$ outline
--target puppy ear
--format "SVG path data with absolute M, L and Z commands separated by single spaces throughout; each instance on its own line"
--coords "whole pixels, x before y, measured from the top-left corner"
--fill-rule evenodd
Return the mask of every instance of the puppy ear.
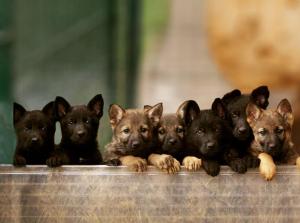
M 150 108 L 151 109 L 145 110 L 145 112 L 146 114 L 151 121 L 151 122 L 155 127 L 159 124 L 163 111 L 163 107 L 162 103 L 159 103 L 155 105 Z
M 227 105 L 231 100 L 237 97 L 241 96 L 241 94 L 240 90 L 236 89 L 224 95 L 222 99 L 223 103 Z
M 291 127 L 292 127 L 294 119 L 292 112 L 292 108 L 291 105 L 287 99 L 282 99 L 284 100 L 281 100 L 277 107 L 277 111 L 286 121 L 290 126 Z
M 21 105 L 17 103 L 13 103 L 13 121 L 14 125 L 20 121 L 26 112 L 25 108 Z
M 113 105 L 110 105 L 109 109 L 109 113 L 110 123 L 113 129 L 116 127 L 116 126 L 121 120 L 124 116 L 126 112 L 122 107 L 116 104 L 111 104 Z
M 247 121 L 251 126 L 251 123 L 259 118 L 262 112 L 262 110 L 255 104 L 251 102 L 247 105 L 246 110 Z
M 54 102 L 52 101 L 50 102 L 43 107 L 42 112 L 48 116 L 49 118 L 54 119 L 55 115 Z
M 144 105 L 144 111 L 148 110 L 152 108 L 152 106 L 148 105 Z
M 189 100 L 184 102 L 179 106 L 179 107 L 176 113 L 178 117 L 182 118 L 186 126 L 190 125 L 193 120 L 200 114 L 200 109 L 197 103 L 193 100 Z
M 97 95 L 91 99 L 87 106 L 89 110 L 94 111 L 99 119 L 103 116 L 103 111 L 104 103 L 103 98 L 101 94 L 99 94 Z
M 255 104 L 261 108 L 266 109 L 269 104 L 269 103 L 268 99 L 270 94 L 267 86 L 260 86 L 252 91 L 251 95 L 251 99 Z
M 69 111 L 71 107 L 69 103 L 62 97 L 58 96 L 58 98 L 57 96 L 54 103 L 55 111 L 55 115 L 58 120 L 59 120 L 65 116 Z
M 216 98 L 213 103 L 211 108 L 214 113 L 222 119 L 226 119 L 226 117 L 227 111 L 225 106 L 220 98 Z

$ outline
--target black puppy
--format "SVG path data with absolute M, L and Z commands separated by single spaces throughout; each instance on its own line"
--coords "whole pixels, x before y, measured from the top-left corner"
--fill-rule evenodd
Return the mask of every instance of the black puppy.
M 27 164 L 46 164 L 46 160 L 50 157 L 54 150 L 55 119 L 54 116 L 54 103 L 50 101 L 42 110 L 26 111 L 24 107 L 19 104 L 14 103 L 13 108 L 13 121 L 16 134 L 17 138 L 17 144 L 13 161 L 14 166 L 23 166 Z
M 233 169 L 237 171 L 240 169 L 245 169 L 240 162 L 228 163 L 227 156 L 228 149 L 230 148 L 230 143 L 232 140 L 232 131 L 226 119 L 226 109 L 221 100 L 218 98 L 213 101 L 211 110 L 205 110 L 201 111 L 197 103 L 191 100 L 186 105 L 184 117 L 186 125 L 185 143 L 188 150 L 188 156 L 184 159 L 183 164 L 186 166 L 190 166 L 195 167 L 199 166 L 197 162 L 197 158 L 202 160 L 202 165 L 204 169 L 209 175 L 214 176 L 219 174 L 221 164 L 229 164 Z M 185 164 L 189 163 L 189 165 Z
M 259 164 L 259 159 L 252 156 L 248 150 L 254 138 L 252 131 L 247 121 L 246 112 L 246 107 L 250 102 L 258 106 L 259 108 L 266 109 L 269 103 L 268 100 L 270 94 L 267 86 L 261 86 L 253 90 L 251 94 L 241 94 L 240 90 L 237 89 L 224 95 L 222 101 L 225 105 L 228 112 L 228 119 L 232 127 L 234 139 L 232 143 L 235 150 L 232 150 L 229 154 L 230 159 L 243 159 L 246 164 L 249 168 L 253 167 L 257 167 Z
M 60 153 L 58 156 L 54 157 L 50 165 L 55 166 L 62 164 L 86 164 L 90 165 L 102 163 L 102 157 L 100 152 L 98 149 L 97 134 L 99 126 L 99 121 L 103 114 L 103 107 L 104 103 L 101 93 L 90 100 L 87 106 L 85 105 L 71 106 L 63 97 L 56 97 L 55 104 L 55 110 L 56 116 L 59 121 L 61 126 L 62 138 L 61 142 L 59 146 Z

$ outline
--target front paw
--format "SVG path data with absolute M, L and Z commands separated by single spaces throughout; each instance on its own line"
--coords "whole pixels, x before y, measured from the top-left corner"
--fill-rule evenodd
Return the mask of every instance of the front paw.
M 47 166 L 52 167 L 56 167 L 60 166 L 64 164 L 64 162 L 62 158 L 63 157 L 57 156 L 53 156 L 51 157 L 46 160 L 46 162 Z
M 220 170 L 220 164 L 218 162 L 214 161 L 203 161 L 203 168 L 205 169 L 206 173 L 212 176 L 217 176 L 219 174 Z
M 243 159 L 245 159 L 246 164 L 248 168 L 255 168 L 259 166 L 260 164 L 260 159 L 256 158 L 258 157 L 251 156 L 247 156 Z
M 189 171 L 196 171 L 200 169 L 202 164 L 202 160 L 196 157 L 192 156 L 188 156 L 184 158 L 182 164 L 183 162 L 183 166 Z
M 265 153 L 261 153 L 259 156 L 260 160 L 260 164 L 259 169 L 261 174 L 265 179 L 269 181 L 270 180 L 275 176 L 276 170 L 276 166 L 271 156 Z
M 240 159 L 236 159 L 232 161 L 231 161 L 229 165 L 233 171 L 234 171 L 238 173 L 245 173 L 247 170 L 247 166 L 245 162 L 243 161 L 245 160 Z
M 147 170 L 147 162 L 146 160 L 139 157 L 131 156 L 125 156 L 120 158 L 122 165 L 128 166 L 128 168 L 134 171 L 139 172 L 143 172 Z
M 15 156 L 13 161 L 13 165 L 16 166 L 25 166 L 26 164 L 26 159 L 22 156 Z
M 299 156 L 296 160 L 296 165 L 299 169 L 300 167 L 300 158 Z
M 154 157 L 152 159 L 152 164 L 153 162 L 155 166 L 161 170 L 168 173 L 175 173 L 179 171 L 180 169 L 180 163 L 170 155 L 164 154 L 160 154 L 162 155 L 154 155 Z

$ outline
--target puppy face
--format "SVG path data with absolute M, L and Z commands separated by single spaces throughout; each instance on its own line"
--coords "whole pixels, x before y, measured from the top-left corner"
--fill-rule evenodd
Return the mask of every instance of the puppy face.
M 57 97 L 55 101 L 55 111 L 59 121 L 61 125 L 62 138 L 68 142 L 77 145 L 83 145 L 95 140 L 97 136 L 97 133 L 99 125 L 99 121 L 103 114 L 103 108 L 104 104 L 103 100 L 102 95 L 96 95 L 93 99 L 92 98 L 86 107 L 86 105 L 76 106 L 71 106 L 65 99 L 61 97 Z
M 186 140 L 188 144 L 190 143 L 192 147 L 196 148 L 201 154 L 208 158 L 211 158 L 222 152 L 223 147 L 225 144 L 226 138 L 231 136 L 231 130 L 229 129 L 225 120 L 226 116 L 226 111 L 225 107 L 220 99 L 216 99 L 213 103 L 211 110 L 207 110 L 201 111 L 200 110 L 196 102 L 190 100 L 185 116 L 185 121 L 187 124 L 186 136 Z
M 14 124 L 15 131 L 17 136 L 18 144 L 22 149 L 27 150 L 37 151 L 45 148 L 54 143 L 55 124 L 54 113 L 54 103 L 50 101 L 42 110 L 26 111 L 24 107 L 14 102 L 14 109 L 13 107 L 14 112 L 13 116 Z
M 223 102 L 226 106 L 228 113 L 228 118 L 231 122 L 233 129 L 233 134 L 236 139 L 241 140 L 245 140 L 251 136 L 252 134 L 251 128 L 247 122 L 246 113 L 245 114 L 247 103 L 251 102 L 264 109 L 268 106 L 269 91 L 266 86 L 262 86 L 253 90 L 250 95 L 242 95 L 239 90 L 234 90 L 231 92 L 226 94 L 222 99 Z
M 122 144 L 122 145 L 117 152 L 122 155 L 137 155 L 139 154 L 148 147 L 153 138 L 153 130 L 158 124 L 162 115 L 162 104 L 160 103 L 148 109 L 141 110 L 129 109 L 125 110 L 118 105 L 114 104 L 110 106 L 109 113 L 110 120 L 111 126 L 113 130 L 113 139 Z
M 278 156 L 282 152 L 284 143 L 286 139 L 290 138 L 291 130 L 293 122 L 292 108 L 288 100 L 284 99 L 279 104 L 275 111 L 271 110 L 264 110 L 252 103 L 248 104 L 246 111 L 247 115 L 247 119 L 253 131 L 255 139 L 257 145 L 256 149 L 260 152 L 264 152 L 269 154 L 274 157 Z

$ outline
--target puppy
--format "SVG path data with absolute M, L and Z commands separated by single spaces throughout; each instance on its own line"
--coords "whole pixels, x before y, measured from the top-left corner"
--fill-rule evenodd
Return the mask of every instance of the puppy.
M 268 100 L 270 94 L 267 86 L 260 86 L 252 91 L 251 94 L 243 94 L 237 89 L 224 95 L 222 101 L 225 105 L 228 112 L 228 119 L 231 125 L 233 130 L 233 134 L 234 138 L 232 143 L 234 150 L 231 150 L 231 153 L 228 154 L 230 159 L 234 160 L 237 159 L 243 159 L 246 164 L 248 168 L 257 167 L 259 164 L 259 160 L 251 155 L 248 150 L 252 141 L 254 137 L 251 129 L 246 119 L 246 107 L 250 102 L 255 104 L 262 109 L 266 109 L 269 103 Z
M 42 110 L 26 111 L 24 107 L 19 104 L 14 103 L 13 108 L 13 121 L 16 134 L 17 138 L 17 143 L 13 163 L 16 166 L 23 166 L 27 164 L 46 164 L 46 160 L 51 156 L 54 150 L 55 119 L 54 116 L 54 103 L 50 102 Z
M 103 160 L 100 152 L 98 149 L 97 134 L 99 126 L 99 121 L 103 114 L 103 110 L 104 102 L 101 94 L 98 94 L 90 100 L 88 104 L 86 105 L 71 106 L 63 97 L 56 97 L 55 104 L 55 110 L 56 116 L 61 126 L 62 138 L 59 147 L 60 153 L 54 156 L 49 164 L 51 166 L 57 166 L 63 164 L 81 164 L 92 165 L 101 164 Z
M 230 146 L 230 142 L 232 139 L 232 131 L 226 119 L 226 109 L 221 100 L 218 98 L 213 102 L 211 110 L 206 110 L 200 111 L 198 104 L 194 101 L 188 101 L 186 104 L 184 118 L 186 126 L 185 143 L 188 150 L 188 156 L 184 157 L 183 164 L 188 170 L 196 170 L 200 168 L 201 164 L 207 173 L 212 176 L 218 175 L 220 171 L 220 166 L 224 161 L 224 155 Z
M 159 123 L 158 128 L 156 132 L 157 142 L 155 146 L 155 153 L 152 153 L 148 158 L 148 162 L 153 165 L 162 170 L 169 173 L 174 173 L 180 171 L 180 164 L 184 156 L 185 149 L 184 142 L 184 129 L 185 127 L 184 122 L 183 111 L 186 106 L 187 101 L 180 105 L 175 114 L 167 114 L 163 115 Z M 148 108 L 152 108 L 149 105 Z
M 109 163 L 120 164 L 127 166 L 132 169 L 139 172 L 145 171 L 147 168 L 147 162 L 146 160 L 150 154 L 154 144 L 154 130 L 160 121 L 163 110 L 163 105 L 160 103 L 150 108 L 146 108 L 141 110 L 137 109 L 124 109 L 116 104 L 111 105 L 109 109 L 109 114 L 110 122 L 113 132 L 112 142 L 106 146 L 106 151 L 104 156 L 104 160 Z
M 263 110 L 253 103 L 248 104 L 246 111 L 247 116 L 247 120 L 251 127 L 255 138 L 251 144 L 250 150 L 252 154 L 260 159 L 260 172 L 266 180 L 271 180 L 274 176 L 276 172 L 276 168 L 275 164 L 296 164 L 300 168 L 300 161 L 299 156 L 293 148 L 293 142 L 291 141 L 291 137 L 293 121 L 293 117 L 291 105 L 287 99 L 283 99 L 278 105 L 277 110 Z

